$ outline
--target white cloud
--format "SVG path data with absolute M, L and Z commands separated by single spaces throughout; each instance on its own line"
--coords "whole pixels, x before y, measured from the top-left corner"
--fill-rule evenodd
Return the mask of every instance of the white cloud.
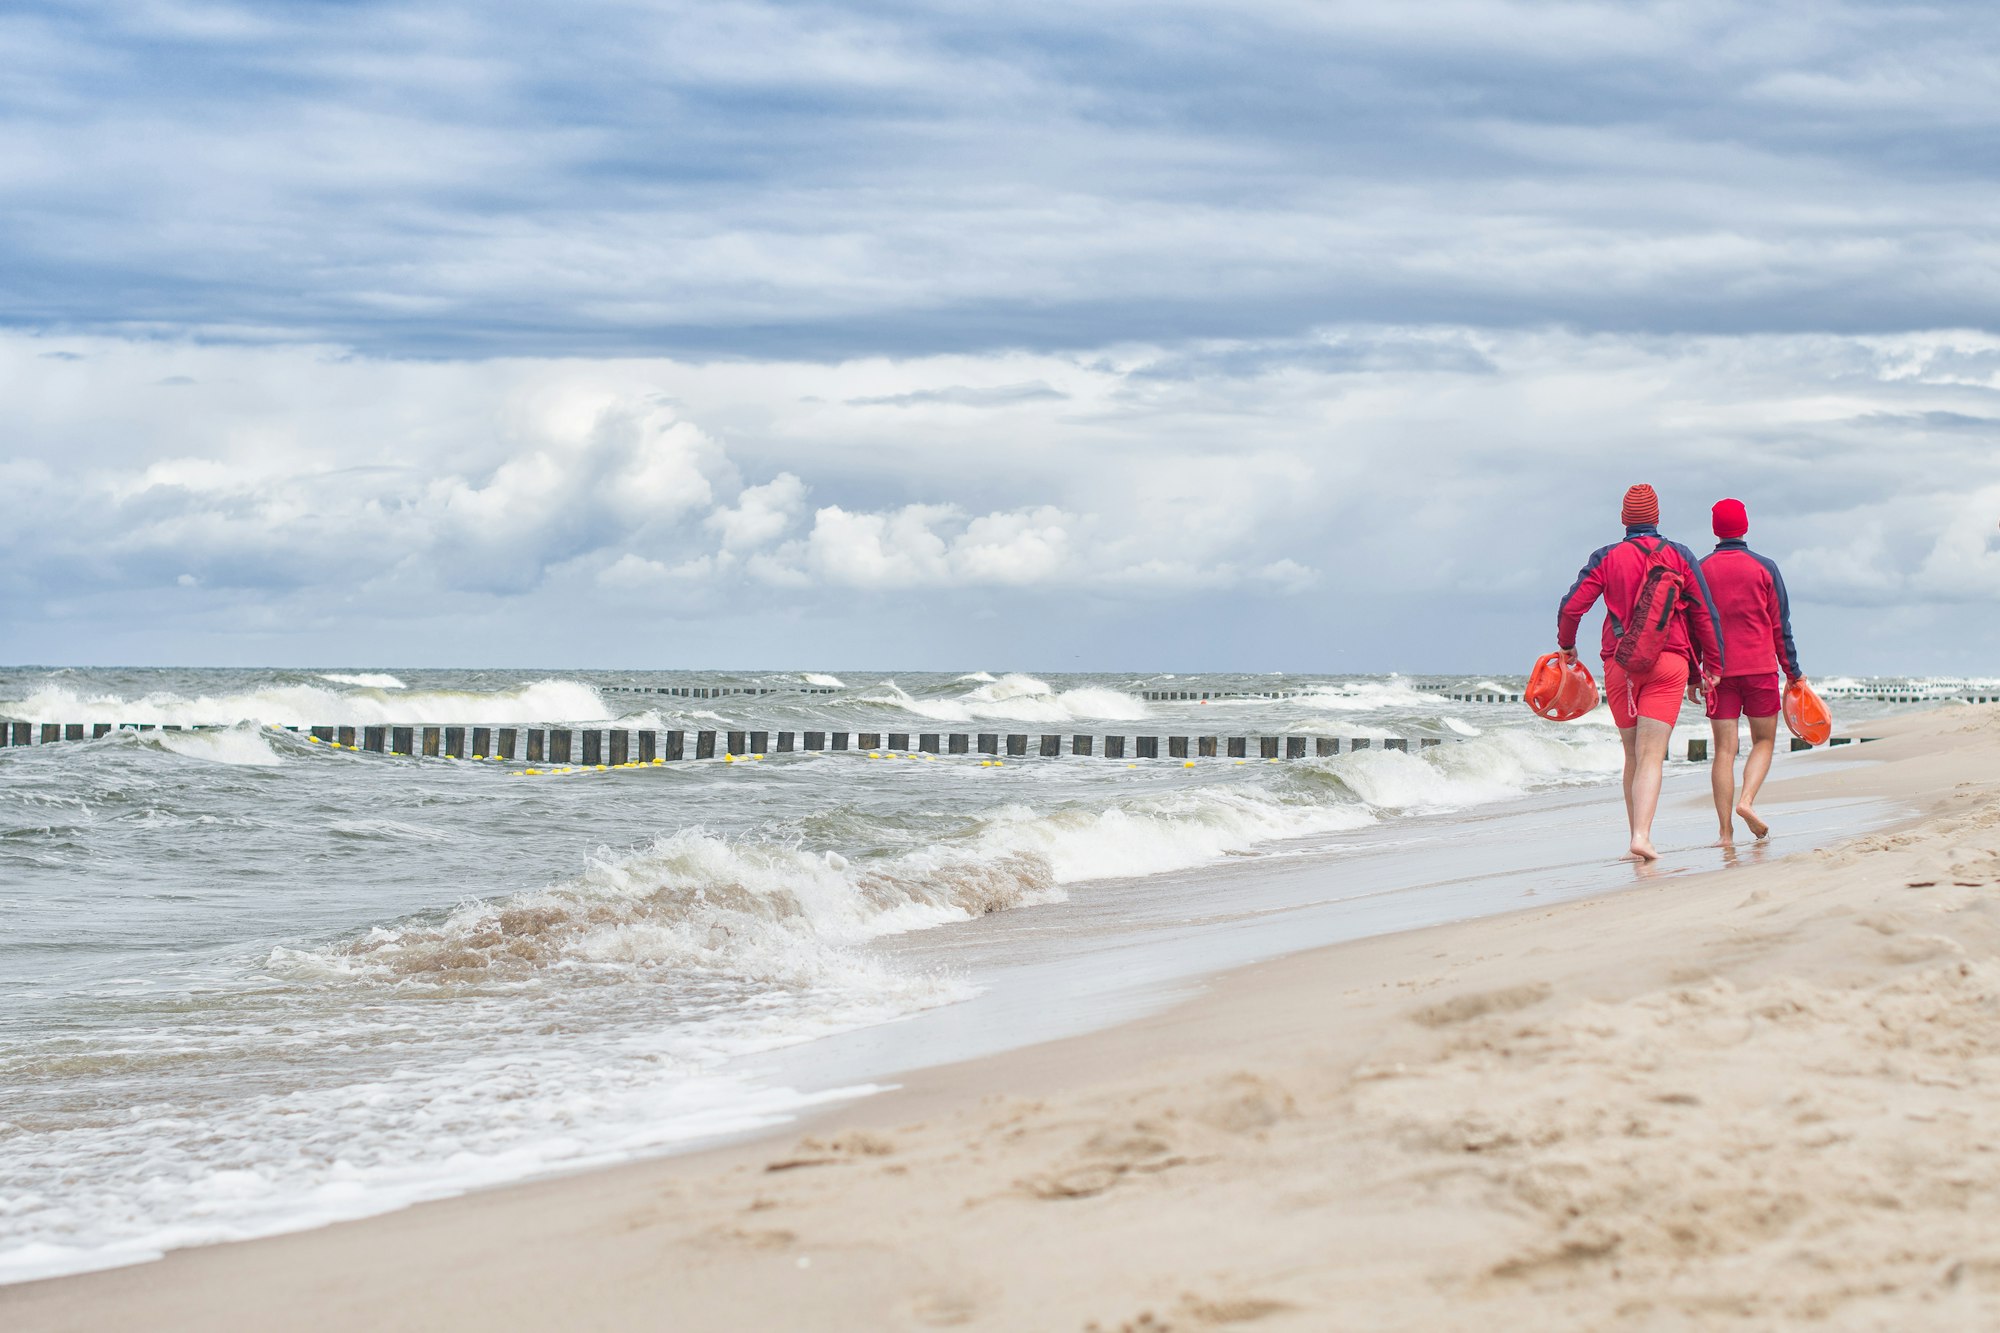
M 1815 661 L 1830 643 L 1873 651 L 1863 618 L 1896 608 L 1899 645 L 1955 643 L 1967 603 L 1994 596 L 2000 573 L 2000 336 L 1954 331 L 1875 337 L 1660 338 L 1348 327 L 1301 339 L 820 364 L 647 361 L 388 362 L 326 350 L 0 335 L 0 394 L 10 405 L 12 522 L 0 535 L 17 658 L 46 660 L 49 625 L 87 645 L 95 631 L 73 608 L 100 605 L 123 630 L 190 625 L 212 607 L 218 634 L 321 623 L 335 605 L 374 642 L 434 645 L 440 608 L 486 608 L 467 637 L 604 616 L 625 635 L 649 635 L 666 617 L 699 632 L 667 643 L 727 644 L 800 618 L 849 620 L 855 602 L 882 595 L 908 618 L 1018 614 L 1089 644 L 1174 644 L 1173 629 L 1288 598 L 1302 632 L 1327 644 L 1451 644 L 1455 616 L 1497 617 L 1539 644 L 1550 605 L 1588 551 L 1614 533 L 1617 494 L 1640 478 L 1663 490 L 1669 533 L 1701 545 L 1710 501 L 1727 492 L 1750 502 L 1755 544 L 1784 562 Z M 952 403 L 944 416 L 853 402 L 968 384 L 1060 384 L 1061 392 Z M 176 587 L 172 621 L 149 591 Z M 197 382 L 171 391 L 152 387 L 172 373 Z M 1089 638 L 1124 617 L 1141 628 Z
M 804 482 L 788 471 L 761 485 L 744 488 L 734 506 L 714 510 L 703 523 L 719 535 L 723 549 L 729 551 L 745 551 L 764 546 L 781 536 L 795 523 L 803 508 L 806 492 Z

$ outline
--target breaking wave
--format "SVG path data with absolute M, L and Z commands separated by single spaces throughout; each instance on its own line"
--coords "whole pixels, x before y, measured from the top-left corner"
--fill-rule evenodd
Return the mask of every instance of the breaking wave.
M 319 678 L 332 683 L 351 685 L 373 689 L 400 690 L 408 688 L 403 681 L 392 675 L 384 673 L 359 673 L 355 674 L 323 673 Z
M 341 689 L 309 684 L 274 684 L 237 693 L 187 696 L 162 691 L 127 699 L 112 693 L 82 693 L 63 684 L 43 685 L 19 700 L 0 700 L 0 715 L 28 722 L 138 723 L 191 726 L 247 722 L 295 726 L 323 724 L 407 724 L 466 721 L 517 723 L 608 720 L 612 715 L 594 687 L 581 682 L 551 679 L 493 691 L 410 690 L 398 685 L 370 685 Z
M 890 705 L 903 711 L 942 722 L 965 722 L 984 719 L 1056 724 L 1091 721 L 1136 721 L 1152 715 L 1144 702 L 1129 694 L 1097 685 L 1058 691 L 1035 677 L 1012 673 L 996 679 L 990 677 L 962 695 L 935 697 L 913 696 L 892 681 L 885 681 L 862 696 L 860 702 Z

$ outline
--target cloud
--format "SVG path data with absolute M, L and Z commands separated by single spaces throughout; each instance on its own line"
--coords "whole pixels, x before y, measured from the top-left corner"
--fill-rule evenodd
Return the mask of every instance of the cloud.
M 1548 5 L 1496 0 L 1377 7 L 1260 0 L 1007 6 L 711 4 L 269 5 L 237 0 L 84 6 L 25 0 L 0 23 L 0 164 L 4 318 L 19 327 L 341 344 L 394 355 L 657 355 L 819 359 L 1297 338 L 1319 324 L 1543 327 L 1670 334 L 1914 330 L 1983 322 L 1997 293 L 1989 226 L 2000 187 L 1987 165 L 2000 104 L 2000 16 L 1981 4 Z M 1027 381 L 962 381 L 920 389 L 941 405 Z
M 660 359 L 405 360 L 354 355 L 349 349 L 0 334 L 0 395 L 9 403 L 12 456 L 0 468 L 17 516 L 0 534 L 10 653 L 18 660 L 117 654 L 132 635 L 211 661 L 227 649 L 262 659 L 320 633 L 362 632 L 386 660 L 536 661 L 553 640 L 605 652 L 790 662 L 800 647 L 878 662 L 882 632 L 896 630 L 899 662 L 958 651 L 929 627 L 1020 624 L 1036 649 L 1080 664 L 1157 663 L 1197 645 L 1203 663 L 1502 670 L 1546 639 L 1554 600 L 1588 552 L 1616 533 L 1616 497 L 1634 479 L 1661 488 L 1669 533 L 1700 546 L 1712 499 L 1730 493 L 1749 502 L 1754 543 L 1785 565 L 1810 658 L 1900 671 L 2000 646 L 1968 608 L 1995 595 L 2000 555 L 2000 454 L 1984 421 L 2000 419 L 2000 337 L 1978 332 L 1704 338 L 1339 325 L 1295 339 L 1113 345 L 1066 353 L 710 363 Z M 1062 392 L 953 406 L 948 418 L 852 402 L 976 384 L 1033 383 Z M 143 390 L 173 373 L 192 379 L 163 414 Z

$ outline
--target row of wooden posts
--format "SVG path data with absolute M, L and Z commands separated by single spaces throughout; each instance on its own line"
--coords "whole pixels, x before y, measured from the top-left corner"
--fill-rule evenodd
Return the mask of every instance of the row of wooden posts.
M 1380 748 L 1404 751 L 1440 745 L 1438 738 L 1349 738 L 1293 736 L 1221 737 L 965 733 L 854 733 L 839 731 L 696 730 L 690 755 L 688 732 L 680 730 L 483 727 L 454 725 L 326 726 L 282 728 L 294 732 L 305 731 L 314 740 L 366 752 L 434 757 L 516 760 L 534 763 L 605 765 L 768 753 L 870 751 L 1053 757 L 1065 754 L 1111 758 L 1154 758 L 1163 757 L 1303 758 Z M 122 730 L 153 731 L 152 724 L 12 724 L 0 729 L 0 743 L 18 746 L 80 740 Z M 164 731 L 218 729 L 165 727 Z
M 309 733 L 313 740 L 360 751 L 406 756 L 516 760 L 532 763 L 607 765 L 688 759 L 688 732 L 678 730 L 485 727 L 454 725 L 284 727 Z M 852 733 L 841 731 L 705 731 L 694 731 L 693 759 L 767 753 L 869 751 L 1056 757 L 1065 753 L 1063 734 L 943 733 Z M 1208 757 L 1298 759 L 1364 751 L 1373 747 L 1404 752 L 1413 748 L 1409 738 L 1342 738 L 1298 735 L 1226 737 L 1212 736 L 1165 736 L 1167 758 Z M 0 725 L 0 745 L 18 747 L 102 737 L 116 730 L 153 731 L 154 724 L 12 723 Z M 1069 735 L 1067 754 L 1117 759 L 1162 757 L 1161 736 Z M 1690 762 L 1707 762 L 1709 741 L 1691 738 L 1685 755 Z M 1442 743 L 1438 738 L 1423 737 L 1414 748 L 1429 749 Z M 204 731 L 222 728 L 163 726 L 161 731 Z M 1874 738 L 1832 737 L 1832 747 Z M 1795 737 L 1790 744 L 1794 751 L 1812 748 Z

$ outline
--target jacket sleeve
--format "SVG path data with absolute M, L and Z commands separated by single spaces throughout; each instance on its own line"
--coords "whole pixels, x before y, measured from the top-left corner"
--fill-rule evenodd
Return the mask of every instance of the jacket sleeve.
M 1699 563 L 1685 547 L 1676 546 L 1685 561 L 1691 578 L 1692 587 L 1685 603 L 1685 613 L 1698 664 L 1705 676 L 1720 677 L 1726 669 L 1725 655 L 1719 631 L 1721 619 Z
M 1574 648 L 1579 622 L 1603 593 L 1602 563 L 1610 547 L 1604 547 L 1593 553 L 1559 604 L 1557 644 L 1560 649 L 1569 650 Z
M 1772 621 L 1774 628 L 1774 643 L 1779 661 L 1785 672 L 1788 680 L 1796 680 L 1802 676 L 1790 619 L 1789 597 L 1782 575 L 1774 562 L 1764 561 L 1771 578 L 1771 592 L 1775 603 Z

